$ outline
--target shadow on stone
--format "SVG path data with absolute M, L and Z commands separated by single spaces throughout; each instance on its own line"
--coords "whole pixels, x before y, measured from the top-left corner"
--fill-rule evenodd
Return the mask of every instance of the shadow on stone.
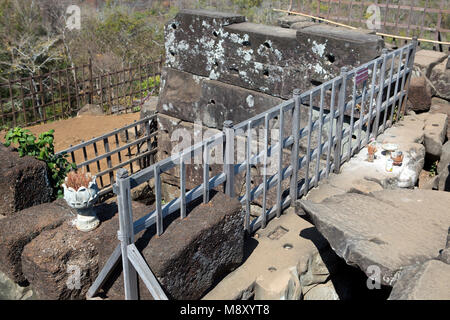
M 337 294 L 340 300 L 387 300 L 391 292 L 392 288 L 387 286 L 382 285 L 380 289 L 374 289 L 370 290 L 367 285 L 368 277 L 359 268 L 348 265 L 345 261 L 336 254 L 329 245 L 325 248 L 323 248 L 323 244 L 326 240 L 318 231 L 315 227 L 311 227 L 300 232 L 301 237 L 311 240 L 318 249 L 321 258 L 330 273 L 329 279 L 332 283 Z

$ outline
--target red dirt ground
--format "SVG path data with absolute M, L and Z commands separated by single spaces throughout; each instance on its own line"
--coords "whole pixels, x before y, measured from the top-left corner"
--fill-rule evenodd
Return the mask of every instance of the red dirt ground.
M 48 123 L 25 128 L 30 130 L 36 137 L 41 133 L 54 129 L 54 133 L 55 139 L 54 143 L 55 147 L 55 153 L 69 148 L 71 144 L 74 146 L 80 143 L 102 135 L 132 123 L 140 118 L 140 113 L 131 113 L 131 114 L 100 116 L 91 116 L 85 115 L 78 117 Z M 102 159 L 98 163 L 100 170 L 96 164 L 91 164 L 89 170 L 91 173 L 95 174 L 108 168 L 106 159 Z M 110 185 L 110 176 L 105 174 L 102 178 L 98 178 L 97 181 L 101 187 Z M 94 158 L 96 154 L 92 145 L 91 145 L 86 148 L 88 160 Z M 111 151 L 124 143 L 120 140 L 118 145 L 112 136 L 108 140 L 111 146 Z M 81 149 L 75 152 L 76 162 L 79 163 L 84 161 L 84 157 Z M 111 164 L 114 166 L 120 163 L 118 154 L 111 156 Z M 100 155 L 106 152 L 101 141 L 98 145 L 98 151 Z M 0 131 L 0 142 L 4 142 L 6 131 Z M 126 157 L 125 152 L 121 152 L 122 162 L 130 158 Z M 132 146 L 130 156 L 135 156 L 136 150 Z M 125 168 L 132 172 L 132 167 L 128 164 Z
M 129 113 L 131 114 L 100 116 L 89 116 L 85 115 L 69 119 L 47 123 L 25 128 L 30 130 L 37 137 L 40 133 L 55 129 L 55 139 L 54 143 L 56 152 L 66 149 L 71 145 L 76 145 L 80 143 L 109 132 L 134 122 L 135 120 L 139 120 L 140 114 L 138 113 Z M 0 131 L 0 142 L 4 142 L 4 137 L 7 131 Z

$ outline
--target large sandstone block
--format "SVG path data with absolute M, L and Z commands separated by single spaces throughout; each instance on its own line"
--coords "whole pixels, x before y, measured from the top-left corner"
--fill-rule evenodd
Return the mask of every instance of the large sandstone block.
M 431 260 L 421 264 L 411 265 L 402 270 L 398 280 L 393 289 L 389 297 L 389 300 L 450 300 L 450 291 L 448 285 L 450 282 L 450 265 L 449 265 L 437 260 Z
M 11 215 L 0 221 L 0 269 L 10 278 L 18 283 L 24 282 L 26 279 L 22 272 L 22 261 L 21 255 L 25 246 L 35 238 L 43 231 L 53 229 L 57 227 L 67 220 L 75 216 L 71 208 L 67 206 L 66 202 L 61 199 L 52 203 L 44 204 L 29 208 Z
M 166 25 L 165 30 L 166 66 L 187 71 L 186 67 L 190 66 L 192 70 L 196 70 L 195 74 L 200 74 L 200 70 L 208 71 L 207 75 L 214 72 L 217 67 L 216 62 L 223 53 L 223 48 L 220 41 L 219 36 L 223 27 L 230 24 L 244 22 L 245 16 L 202 10 L 181 10 L 174 19 Z M 195 59 L 191 56 L 195 53 Z
M 165 34 L 167 55 L 166 66 L 248 89 L 262 92 L 286 99 L 291 98 L 293 90 L 297 88 L 304 90 L 311 88 L 318 82 L 329 80 L 338 75 L 343 65 L 356 66 L 380 55 L 383 42 L 380 38 L 374 35 L 324 26 L 311 26 L 298 31 L 279 27 L 261 25 L 239 21 L 242 17 L 233 16 L 226 23 L 219 17 L 211 22 L 210 16 L 216 14 L 203 11 L 182 11 L 174 20 L 168 23 Z
M 43 230 L 39 235 L 26 245 L 21 255 L 23 274 L 39 297 L 44 300 L 76 300 L 85 299 L 86 292 L 96 278 L 98 273 L 118 244 L 117 235 L 119 224 L 116 204 L 112 201 L 96 206 L 96 212 L 102 224 L 96 229 L 88 233 L 78 231 L 73 224 L 74 217 L 66 220 L 56 228 Z M 138 219 L 151 211 L 150 207 L 136 202 L 132 202 L 134 219 Z M 52 213 L 56 214 L 56 208 L 52 208 Z
M 51 201 L 53 191 L 48 178 L 47 167 L 46 163 L 29 156 L 26 156 L 21 158 L 17 152 L 13 152 L 11 148 L 7 148 L 0 144 L 0 181 L 3 181 L 0 185 L 0 215 L 9 215 L 13 213 L 33 206 Z
M 408 93 L 408 100 L 411 104 L 409 109 L 417 112 L 421 112 L 430 110 L 432 95 L 432 89 L 427 80 L 424 76 L 420 77 L 412 77 Z
M 334 251 L 350 265 L 358 266 L 368 277 L 372 275 L 374 266 L 380 269 L 380 282 L 385 285 L 393 286 L 398 278 L 398 273 L 407 266 L 437 258 L 441 249 L 445 247 L 450 219 L 448 215 L 448 208 L 450 204 L 450 193 L 427 190 L 398 190 L 385 190 L 373 193 L 369 196 L 354 194 L 347 194 L 339 195 L 329 198 L 318 204 L 303 200 L 299 201 L 301 206 L 310 216 L 319 232 L 327 239 Z
M 168 68 L 164 68 L 162 74 L 163 84 L 157 108 L 159 112 L 185 121 L 194 122 L 199 121 L 205 126 L 212 128 L 221 129 L 225 120 L 231 120 L 237 124 L 265 111 L 283 102 L 283 100 L 272 96 L 255 91 L 244 89 L 237 86 L 211 80 L 185 72 Z
M 424 135 L 424 143 L 426 150 L 427 154 L 431 155 L 435 157 L 440 157 L 442 152 L 442 146 L 445 140 L 447 132 L 447 114 L 437 113 L 435 114 L 430 114 L 425 122 Z
M 423 76 L 429 77 L 433 68 L 438 64 L 442 62 L 447 58 L 447 54 L 440 52 L 432 50 L 422 50 L 417 50 L 414 60 L 414 67 L 420 71 Z
M 322 79 L 328 80 L 339 74 L 340 68 L 344 66 L 358 66 L 375 58 L 381 55 L 381 51 L 384 46 L 384 41 L 378 36 L 365 33 L 359 31 L 319 24 L 297 31 L 297 39 L 300 43 L 300 52 L 306 52 L 305 61 L 312 65 L 317 75 L 322 75 Z M 329 76 L 327 77 L 327 70 Z
M 433 85 L 436 92 L 436 96 L 450 101 L 450 69 L 447 68 L 447 61 L 444 61 L 433 68 L 429 78 Z
M 242 207 L 237 199 L 232 199 L 222 193 L 216 193 L 209 204 L 196 206 L 189 214 L 187 219 L 183 220 L 177 219 L 171 223 L 162 236 L 152 238 L 149 242 L 147 247 L 143 250 L 143 254 L 167 294 L 173 299 L 183 299 L 193 300 L 201 298 L 204 294 L 215 282 L 232 271 L 242 263 L 244 256 L 244 236 Z
M 447 123 L 447 139 L 450 139 L 450 102 L 446 100 L 438 98 L 434 97 L 436 98 L 432 98 L 432 105 L 430 109 L 430 113 L 440 113 L 447 114 L 448 118 Z

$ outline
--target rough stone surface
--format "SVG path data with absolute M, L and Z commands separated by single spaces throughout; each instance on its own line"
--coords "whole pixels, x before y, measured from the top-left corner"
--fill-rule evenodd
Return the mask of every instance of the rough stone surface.
M 422 170 L 419 177 L 418 187 L 419 189 L 432 190 L 438 190 L 439 186 L 439 176 L 437 175 L 432 176 L 429 171 L 423 170 Z
M 438 259 L 447 264 L 450 264 L 450 226 L 449 228 L 447 237 L 447 241 L 445 249 L 442 249 L 438 258 Z
M 346 191 L 341 189 L 341 188 L 333 186 L 327 182 L 329 181 L 327 180 L 320 182 L 318 187 L 311 189 L 307 195 L 306 195 L 305 199 L 315 203 L 319 203 L 328 198 L 339 194 L 343 194 L 347 192 Z M 296 201 L 296 205 L 297 207 L 297 203 Z
M 85 233 L 78 231 L 73 224 L 75 217 L 66 220 L 57 228 L 45 230 L 25 246 L 22 255 L 22 267 L 24 276 L 35 290 L 41 299 L 48 300 L 75 300 L 84 299 L 87 291 L 95 279 L 101 268 L 119 243 L 117 239 L 117 231 L 119 227 L 116 203 L 111 200 L 97 206 L 96 211 L 101 223 L 99 227 L 91 232 Z M 139 218 L 150 212 L 150 208 L 137 202 L 132 202 L 134 219 Z M 80 283 L 75 281 L 79 275 Z
M 64 200 L 60 199 L 52 203 L 44 204 L 32 207 L 16 213 L 5 218 L 0 221 L 0 269 L 10 278 L 17 283 L 25 282 L 26 278 L 22 271 L 22 260 L 21 255 L 24 247 L 35 238 L 43 231 L 53 229 L 59 226 L 65 221 L 74 217 L 74 211 L 68 206 Z
M 332 281 L 328 281 L 328 282 L 321 284 L 317 284 L 307 291 L 303 299 L 306 300 L 340 300 Z
M 415 68 L 419 70 L 421 74 L 427 77 L 430 77 L 432 69 L 438 64 L 443 62 L 447 58 L 447 54 L 440 52 L 432 50 L 422 50 L 417 50 L 414 60 L 414 64 Z
M 36 294 L 32 290 L 29 286 L 24 287 L 18 285 L 4 274 L 4 273 L 0 271 L 0 300 L 36 300 L 37 298 Z
M 429 77 L 431 81 L 436 92 L 436 96 L 450 101 L 450 69 L 446 69 L 447 61 L 444 61 L 433 68 Z
M 303 90 L 312 87 L 311 80 L 324 82 L 338 75 L 343 64 L 355 66 L 372 59 L 380 55 L 383 42 L 378 36 L 357 32 L 345 32 L 337 28 L 317 25 L 297 30 L 244 22 L 245 18 L 241 16 L 231 16 L 224 18 L 213 12 L 182 10 L 175 19 L 167 24 L 165 33 L 167 57 L 165 66 L 226 83 L 288 99 L 292 97 L 292 91 L 296 88 Z
M 444 191 L 450 191 L 450 173 L 449 175 L 450 167 L 450 141 L 447 141 L 443 146 L 439 164 L 438 165 L 437 171 L 439 176 L 439 190 Z
M 318 55 L 309 57 L 314 59 L 309 61 L 312 65 L 318 57 L 330 57 L 331 54 L 334 58 L 334 62 L 325 63 L 325 65 L 332 65 L 339 68 L 346 65 L 358 65 L 371 60 L 379 56 L 384 45 L 384 41 L 377 36 L 355 30 L 349 30 L 346 28 L 336 27 L 323 24 L 320 24 L 297 31 L 297 39 L 301 41 L 301 45 L 305 47 L 308 51 L 312 51 Z M 325 44 L 323 53 L 316 47 L 321 44 Z M 329 67 L 323 67 L 326 69 Z
M 316 252 L 309 258 L 308 262 L 308 266 L 306 271 L 300 275 L 300 283 L 303 288 L 314 285 L 326 283 L 330 277 L 330 273 L 336 271 L 329 267 L 337 266 L 338 260 L 337 262 L 338 257 L 336 255 L 333 251 L 330 250 L 323 253 Z M 326 264 L 324 260 L 328 262 Z
M 442 152 L 442 146 L 445 140 L 447 131 L 447 114 L 437 113 L 435 114 L 430 114 L 425 123 L 424 134 L 424 143 L 427 153 L 435 157 L 440 157 Z
M 419 77 L 412 77 L 410 83 L 408 94 L 408 100 L 410 103 L 409 109 L 418 112 L 428 111 L 431 106 L 432 93 L 432 89 L 427 80 L 425 76 Z
M 254 291 L 254 300 L 300 300 L 302 295 L 302 289 L 296 267 L 292 267 L 281 272 L 279 272 L 269 279 L 269 278 L 260 277 L 256 280 L 253 291 Z
M 45 162 L 40 161 L 30 156 L 20 157 L 18 152 L 13 152 L 11 148 L 7 148 L 0 144 L 0 181 L 3 181 L 0 185 L 0 215 L 9 215 L 13 213 L 33 206 L 51 201 L 53 191 L 48 178 L 47 166 Z
M 304 17 L 297 15 L 287 15 L 278 19 L 277 22 L 279 26 L 285 28 L 289 28 L 294 24 L 300 22 L 306 22 L 311 21 L 311 19 L 306 17 Z
M 105 114 L 105 113 L 102 107 L 98 105 L 88 104 L 87 104 L 79 110 L 77 114 L 77 116 L 81 116 L 85 115 L 92 116 L 101 116 Z
M 174 69 L 164 68 L 162 74 L 162 78 L 164 82 L 160 96 L 157 109 L 160 113 L 186 121 L 193 122 L 200 122 L 205 126 L 212 128 L 222 129 L 223 121 L 230 120 L 237 124 L 265 111 L 283 102 L 281 99 L 257 92 L 252 90 L 244 89 L 232 84 L 227 84 Z
M 300 22 L 297 22 L 292 24 L 290 28 L 292 29 L 299 30 L 312 26 L 317 25 L 317 23 L 310 21 L 304 21 Z
M 187 219 L 183 220 L 177 219 L 171 223 L 160 237 L 152 237 L 143 251 L 143 255 L 168 296 L 173 299 L 199 299 L 213 284 L 216 280 L 222 277 L 242 263 L 244 237 L 242 208 L 240 204 L 236 199 L 232 200 L 223 193 L 216 193 L 209 204 L 196 206 L 189 214 Z M 136 243 L 139 247 L 145 240 L 145 235 Z
M 317 231 L 312 224 L 301 218 L 293 212 L 288 211 L 279 218 L 272 220 L 264 230 L 259 230 L 246 244 L 246 260 L 241 266 L 218 283 L 203 299 L 208 300 L 244 300 L 252 298 L 289 299 L 298 299 L 301 288 L 299 281 L 299 275 L 307 271 L 309 258 L 318 251 L 323 251 L 330 248 L 326 241 Z M 291 249 L 285 249 L 286 244 L 290 245 Z
M 446 100 L 438 98 L 434 97 L 436 98 L 432 98 L 432 105 L 430 109 L 430 113 L 440 113 L 447 114 L 447 138 L 449 141 L 450 137 L 450 103 Z
M 450 300 L 450 291 L 448 286 L 450 282 L 450 265 L 437 260 L 431 260 L 422 264 L 418 264 L 406 267 L 401 273 L 398 280 L 394 286 L 390 296 L 389 300 Z
M 448 208 L 450 204 L 450 194 L 445 192 L 422 190 L 385 190 L 373 193 L 369 196 L 356 194 L 345 194 L 326 199 L 319 205 L 306 200 L 299 200 L 304 211 L 312 218 L 317 229 L 329 242 L 334 251 L 350 265 L 356 265 L 369 276 L 368 266 L 377 265 L 381 271 L 382 284 L 392 286 L 395 282 L 399 271 L 409 265 L 435 258 L 439 255 L 439 251 L 445 246 L 450 220 L 448 213 Z

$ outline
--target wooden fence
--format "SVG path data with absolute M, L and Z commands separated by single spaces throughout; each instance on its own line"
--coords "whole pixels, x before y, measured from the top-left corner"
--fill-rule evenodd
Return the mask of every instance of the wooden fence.
M 116 130 L 82 143 L 59 152 L 56 154 L 69 155 L 68 160 L 77 165 L 77 170 L 84 170 L 97 176 L 97 184 L 100 190 L 99 196 L 102 196 L 112 191 L 112 185 L 114 184 L 116 171 L 121 168 L 127 168 L 131 173 L 135 173 L 153 164 L 156 152 L 157 152 L 156 139 L 157 130 L 156 115 L 153 115 Z
M 393 40 L 399 45 L 406 42 L 402 37 L 411 37 L 415 36 L 431 40 L 447 42 L 450 41 L 450 9 L 448 6 L 448 0 L 412 0 L 404 2 L 396 0 L 364 1 L 360 0 L 293 0 L 292 5 L 292 10 L 308 14 L 353 26 L 367 28 L 366 23 L 368 17 L 367 12 L 367 8 L 373 4 L 379 7 L 381 15 L 381 30 L 376 31 L 399 36 L 400 37 Z M 442 52 L 450 50 L 450 45 L 420 43 L 421 47 L 437 50 Z
M 120 222 L 119 243 L 88 292 L 88 297 L 93 297 L 104 283 L 122 256 L 125 293 L 125 299 L 138 299 L 137 274 L 141 278 L 155 299 L 168 299 L 155 276 L 134 244 L 136 234 L 156 224 L 156 235 L 162 235 L 164 231 L 163 219 L 171 214 L 178 213 L 183 220 L 188 214 L 186 205 L 201 198 L 206 205 L 210 200 L 210 191 L 224 184 L 226 194 L 233 198 L 237 197 L 245 209 L 245 223 L 243 227 L 250 233 L 265 227 L 270 219 L 281 215 L 283 210 L 307 193 L 332 172 L 339 173 L 342 163 L 347 161 L 397 120 L 405 113 L 409 84 L 417 43 L 417 38 L 410 44 L 390 53 L 384 48 L 382 56 L 352 70 L 344 67 L 340 76 L 303 93 L 298 90 L 294 91 L 293 98 L 235 126 L 229 121 L 225 121 L 223 131 L 143 170 L 131 175 L 124 169 L 118 171 L 114 190 L 117 195 Z M 132 220 L 131 189 L 154 178 L 156 203 L 154 211 L 136 221 Z M 161 194 L 161 174 L 177 167 L 180 173 L 180 196 L 164 205 Z M 190 190 L 186 190 L 186 167 L 198 154 L 203 155 L 202 168 L 203 183 Z M 223 155 L 223 171 L 210 178 L 211 153 Z M 251 182 L 255 177 L 251 168 L 259 163 L 263 168 L 262 182 L 252 187 Z M 253 136 L 254 129 L 262 129 L 265 134 L 261 150 L 254 152 L 253 146 L 261 144 Z M 262 212 L 252 220 L 252 201 L 262 198 Z M 242 180 L 236 181 L 239 174 L 244 174 L 245 190 L 244 194 L 235 194 L 236 185 L 242 186 Z M 275 172 L 271 175 L 268 170 L 269 158 L 275 159 Z M 276 191 L 275 201 L 270 207 L 268 194 L 271 189 Z M 307 112 L 308 124 L 302 127 L 300 119 L 303 112 Z M 313 121 L 313 110 L 320 112 L 317 120 Z M 278 128 L 275 140 L 270 131 Z M 344 126 L 344 118 L 349 120 Z
M 64 118 L 73 117 L 86 104 L 96 104 L 101 106 L 107 114 L 136 111 L 145 101 L 149 96 L 158 94 L 159 86 L 159 77 L 162 65 L 161 61 L 151 62 L 147 64 L 135 66 L 109 73 L 98 75 L 93 75 L 93 68 L 91 60 L 88 64 L 17 79 L 0 84 L 0 129 L 18 126 L 28 126 Z

